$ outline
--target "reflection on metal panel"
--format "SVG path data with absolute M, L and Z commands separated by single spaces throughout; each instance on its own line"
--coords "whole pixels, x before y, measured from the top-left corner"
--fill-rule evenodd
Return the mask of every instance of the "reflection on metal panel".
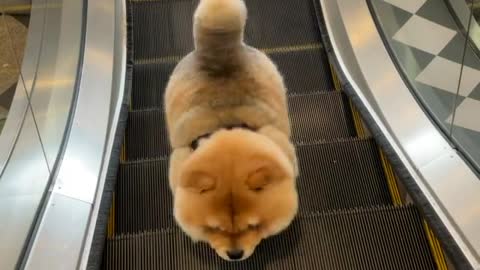
M 76 80 L 80 53 L 82 30 L 82 19 L 83 13 L 81 12 L 83 5 L 83 1 L 72 1 L 57 0 L 48 2 L 46 11 L 45 30 L 36 78 L 31 94 L 31 102 L 33 113 L 35 117 L 50 169 L 54 166 L 58 154 L 60 149 L 70 111 Z
M 17 262 L 24 246 L 28 240 L 27 237 L 31 228 L 47 184 L 49 178 L 49 174 L 33 119 L 32 112 L 28 110 L 21 132 L 9 162 L 8 166 L 5 170 L 0 181 L 0 269 L 13 269 Z
M 25 269 L 76 269 L 78 257 L 81 251 L 81 245 L 86 228 L 88 219 L 84 219 L 89 214 L 91 206 L 90 204 L 58 194 L 53 194 L 45 211 L 45 215 L 50 217 L 42 223 L 39 229 L 39 235 L 31 249 L 47 251 L 46 253 L 33 253 L 26 262 Z
M 120 89 L 112 89 L 114 72 L 123 72 L 124 68 L 114 68 L 116 3 L 112 0 L 105 1 L 89 0 L 87 8 L 85 44 L 79 84 L 79 90 L 69 135 L 66 139 L 65 150 L 62 161 L 58 164 L 58 173 L 53 181 L 51 196 L 47 202 L 47 209 L 38 224 L 38 230 L 32 241 L 32 248 L 29 253 L 25 269 L 38 269 L 38 263 L 45 269 L 63 269 L 79 264 L 83 245 L 87 234 L 86 227 L 91 218 L 95 200 L 99 186 L 102 182 L 100 178 L 105 176 L 105 157 L 108 150 L 107 139 L 111 123 L 119 118 L 111 114 L 112 110 L 111 106 L 118 106 L 118 100 L 112 100 L 112 96 L 121 99 L 122 95 L 116 94 L 112 95 L 112 91 L 120 91 Z M 55 208 L 56 198 L 64 198 L 59 201 L 62 205 Z M 73 220 L 72 209 L 68 205 L 75 205 L 75 216 Z M 74 223 L 79 225 L 74 231 L 70 231 Z M 52 228 L 58 228 L 57 234 Z M 61 248 L 55 247 L 61 243 Z M 63 254 L 59 259 L 58 253 Z
M 104 157 L 97 189 L 92 207 L 88 228 L 85 238 L 83 251 L 80 258 L 80 269 L 85 269 L 89 260 L 93 239 L 101 204 L 110 163 L 114 143 L 116 136 L 117 127 L 119 124 L 120 114 L 124 99 L 127 53 L 127 39 L 126 16 L 126 1 L 122 1 L 115 5 L 115 24 L 114 51 L 114 59 L 112 85 L 112 93 L 110 107 L 109 131 L 107 139 Z
M 65 134 L 77 78 L 82 33 L 83 1 L 48 1 L 48 8 L 45 0 L 33 0 L 28 40 L 21 71 L 25 84 L 19 83 L 14 98 L 4 132 L 0 138 L 0 173 L 0 207 L 0 269 L 11 269 L 23 262 L 22 253 L 31 242 L 30 233 L 37 221 L 36 217 L 43 205 L 41 200 L 45 197 L 51 175 L 49 171 L 55 163 Z M 90 208 L 88 204 L 69 199 L 54 201 L 58 196 L 52 196 L 45 213 L 55 216 L 59 212 L 63 212 L 78 204 L 78 218 L 85 218 Z M 75 218 L 69 219 L 64 217 L 65 222 L 69 221 L 78 228 L 82 223 Z M 51 223 L 47 223 L 47 233 L 53 228 Z M 82 231 L 75 236 L 82 238 Z M 80 246 L 77 247 L 76 254 L 80 253 Z M 76 251 L 69 246 L 69 252 Z
M 92 203 L 96 191 L 103 158 L 109 120 L 112 86 L 114 23 L 114 4 L 112 0 L 108 6 L 104 1 L 92 1 L 88 6 L 85 50 L 77 105 L 74 114 L 75 116 L 63 159 L 60 165 L 57 179 L 54 188 L 54 192 L 90 203 Z

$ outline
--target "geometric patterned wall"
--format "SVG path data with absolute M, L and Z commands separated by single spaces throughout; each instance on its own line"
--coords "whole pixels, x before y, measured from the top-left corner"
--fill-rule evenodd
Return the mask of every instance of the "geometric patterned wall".
M 383 32 L 388 41 L 396 60 L 419 97 L 426 105 L 438 122 L 448 131 L 452 120 L 453 108 L 457 109 L 453 129 L 453 135 L 473 159 L 477 160 L 480 165 L 480 63 L 478 51 L 468 45 L 465 52 L 465 58 L 459 95 L 456 99 L 456 97 L 465 43 L 465 35 L 461 32 L 444 2 L 440 0 L 371 0 L 372 6 Z

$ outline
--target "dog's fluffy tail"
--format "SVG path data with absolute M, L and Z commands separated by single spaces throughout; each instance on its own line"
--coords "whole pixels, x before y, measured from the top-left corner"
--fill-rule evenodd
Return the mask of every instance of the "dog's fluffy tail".
M 243 43 L 243 36 L 247 15 L 247 10 L 243 0 L 201 0 L 194 15 L 194 31 L 195 45 L 196 49 L 210 65 L 220 65 L 224 64 L 227 58 L 231 58 L 234 53 Z

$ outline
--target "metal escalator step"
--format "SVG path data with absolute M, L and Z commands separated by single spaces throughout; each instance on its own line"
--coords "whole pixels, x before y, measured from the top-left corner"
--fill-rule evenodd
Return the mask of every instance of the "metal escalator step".
M 276 64 L 279 70 L 282 74 L 289 93 L 293 94 L 300 93 L 309 93 L 325 91 L 332 91 L 334 87 L 331 77 L 326 55 L 322 48 L 315 47 L 307 49 L 269 53 L 269 55 Z M 177 61 L 169 62 L 135 63 L 134 68 L 132 99 L 132 108 L 135 110 L 144 109 L 159 108 L 163 106 L 163 99 L 164 91 L 171 73 L 176 65 Z
M 298 217 L 285 232 L 264 241 L 258 246 L 252 257 L 244 261 L 234 263 L 223 261 L 205 244 L 195 244 L 176 228 L 136 234 L 128 234 L 107 240 L 104 256 L 103 269 L 107 270 L 140 269 L 262 269 L 345 269 L 435 269 L 435 264 L 429 251 L 427 239 L 423 230 L 421 217 L 413 206 L 399 207 L 389 206 L 314 214 Z
M 133 16 L 133 25 L 134 60 L 158 58 L 169 56 L 181 56 L 191 51 L 193 47 L 192 19 L 198 0 L 163 0 L 161 1 L 131 1 L 130 6 Z M 321 39 L 316 22 L 315 12 L 312 1 L 270 0 L 259 1 L 255 0 L 245 0 L 249 12 L 245 35 L 246 43 L 258 48 L 280 47 L 303 44 L 319 43 Z
M 168 182 L 168 159 L 155 160 L 129 163 L 120 165 L 118 174 L 116 192 L 115 221 L 115 229 L 117 234 L 134 232 L 173 227 L 175 223 L 173 216 L 173 203 L 171 193 Z
M 297 184 L 300 201 L 300 213 L 306 213 L 337 209 L 344 209 L 374 205 L 385 205 L 392 204 L 375 143 L 370 139 L 351 139 L 341 141 L 298 146 L 297 150 L 300 167 L 300 176 L 297 180 Z M 168 161 L 164 159 L 121 164 L 118 176 L 116 198 L 116 229 L 118 234 L 169 228 L 175 224 L 172 215 L 172 200 L 168 183 Z
M 302 93 L 303 94 L 316 92 L 331 91 L 335 89 L 331 77 L 330 68 L 328 62 L 327 56 L 322 47 L 317 49 L 300 50 L 268 54 L 270 57 L 277 66 L 281 74 L 283 75 L 285 84 L 290 94 Z
M 346 138 L 355 136 L 355 130 L 352 123 L 350 112 L 346 106 L 346 100 L 344 95 L 339 92 L 325 92 L 305 95 L 295 95 L 289 97 L 290 116 L 292 124 L 293 138 L 294 142 L 309 142 L 325 140 L 336 138 Z M 150 109 L 152 110 L 136 111 L 130 112 L 126 131 L 126 151 L 128 160 L 137 160 L 164 157 L 169 154 L 170 149 L 164 117 L 164 112 L 160 109 Z
M 133 110 L 139 110 L 161 108 L 163 107 L 163 103 L 164 93 L 170 76 L 178 62 L 168 62 L 166 63 L 152 63 L 142 64 L 138 63 L 134 64 L 133 71 L 131 105 Z
M 304 142 L 304 143 L 341 138 L 355 137 L 356 133 L 353 123 L 351 113 L 347 104 L 347 99 L 342 92 L 336 92 L 329 92 L 300 95 L 293 95 L 288 97 L 289 109 L 289 116 L 291 120 L 292 138 L 294 142 Z
M 297 181 L 301 211 L 306 212 L 362 207 L 372 205 L 387 205 L 392 203 L 377 147 L 373 139 L 348 139 L 335 142 L 313 144 L 297 145 L 297 153 L 299 161 L 300 175 Z
M 171 148 L 169 142 L 165 119 L 163 110 L 156 109 L 156 110 L 133 111 L 129 113 L 129 116 L 125 133 L 125 144 L 127 160 L 138 160 L 165 157 L 170 153 Z

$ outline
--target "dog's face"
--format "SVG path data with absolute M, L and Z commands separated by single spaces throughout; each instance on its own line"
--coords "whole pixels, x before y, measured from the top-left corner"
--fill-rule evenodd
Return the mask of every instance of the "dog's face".
M 241 260 L 249 257 L 261 240 L 282 231 L 290 224 L 297 212 L 298 202 L 293 166 L 281 149 L 265 136 L 246 130 L 218 131 L 204 142 L 181 166 L 179 174 L 179 182 L 176 188 L 174 208 L 176 220 L 182 229 L 195 241 L 206 241 L 224 260 Z

